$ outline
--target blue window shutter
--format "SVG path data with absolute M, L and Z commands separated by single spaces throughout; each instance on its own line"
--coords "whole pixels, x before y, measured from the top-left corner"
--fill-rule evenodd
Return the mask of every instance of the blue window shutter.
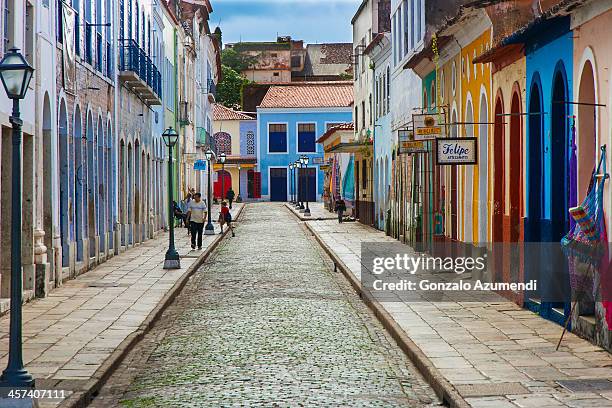
M 298 152 L 316 152 L 316 138 L 314 132 L 303 132 L 303 131 L 298 134 Z
M 269 151 L 276 153 L 282 153 L 287 152 L 287 136 L 286 132 L 269 132 Z

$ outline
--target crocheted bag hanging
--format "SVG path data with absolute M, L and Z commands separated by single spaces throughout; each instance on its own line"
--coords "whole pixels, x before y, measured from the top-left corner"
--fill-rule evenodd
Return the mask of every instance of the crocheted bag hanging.
M 592 175 L 585 199 L 580 205 L 569 209 L 570 214 L 576 223 L 561 241 L 562 247 L 568 259 L 571 286 L 575 294 L 592 295 L 594 290 L 593 285 L 592 272 L 599 270 L 600 263 L 605 252 L 606 246 L 604 213 L 603 206 L 605 182 L 609 176 L 606 171 L 606 146 L 602 146 L 600 160 Z

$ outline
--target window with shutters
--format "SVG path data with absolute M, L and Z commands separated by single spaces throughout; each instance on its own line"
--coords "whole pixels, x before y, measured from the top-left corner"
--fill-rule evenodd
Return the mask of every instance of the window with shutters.
M 287 124 L 269 124 L 268 133 L 268 149 L 269 153 L 288 153 L 287 132 Z
M 298 124 L 298 153 L 312 153 L 316 152 L 316 124 L 312 123 L 306 124 Z

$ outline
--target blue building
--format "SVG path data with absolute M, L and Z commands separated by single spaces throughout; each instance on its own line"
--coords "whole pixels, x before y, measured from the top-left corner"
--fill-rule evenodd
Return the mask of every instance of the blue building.
M 323 147 L 315 141 L 332 126 L 352 121 L 353 87 L 352 82 L 325 82 L 309 83 L 305 82 L 271 86 L 257 110 L 258 148 L 258 164 L 261 177 L 261 198 L 265 200 L 278 201 L 287 201 L 290 196 L 291 180 L 288 165 L 304 154 L 310 158 L 309 170 L 301 170 L 301 178 L 304 182 L 300 190 L 305 193 L 308 186 L 308 201 L 319 201 L 323 193 L 324 176 L 318 167 L 324 163 Z

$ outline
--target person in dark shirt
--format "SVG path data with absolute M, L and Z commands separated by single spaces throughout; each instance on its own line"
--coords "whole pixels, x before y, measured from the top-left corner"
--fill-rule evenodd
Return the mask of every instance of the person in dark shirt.
M 343 223 L 343 217 L 344 213 L 346 210 L 346 204 L 344 200 L 339 196 L 335 203 L 335 210 L 338 214 L 338 219 L 339 223 Z
M 229 202 L 229 209 L 232 209 L 232 204 L 234 200 L 235 197 L 235 193 L 231 187 L 230 187 L 226 194 L 226 197 Z

